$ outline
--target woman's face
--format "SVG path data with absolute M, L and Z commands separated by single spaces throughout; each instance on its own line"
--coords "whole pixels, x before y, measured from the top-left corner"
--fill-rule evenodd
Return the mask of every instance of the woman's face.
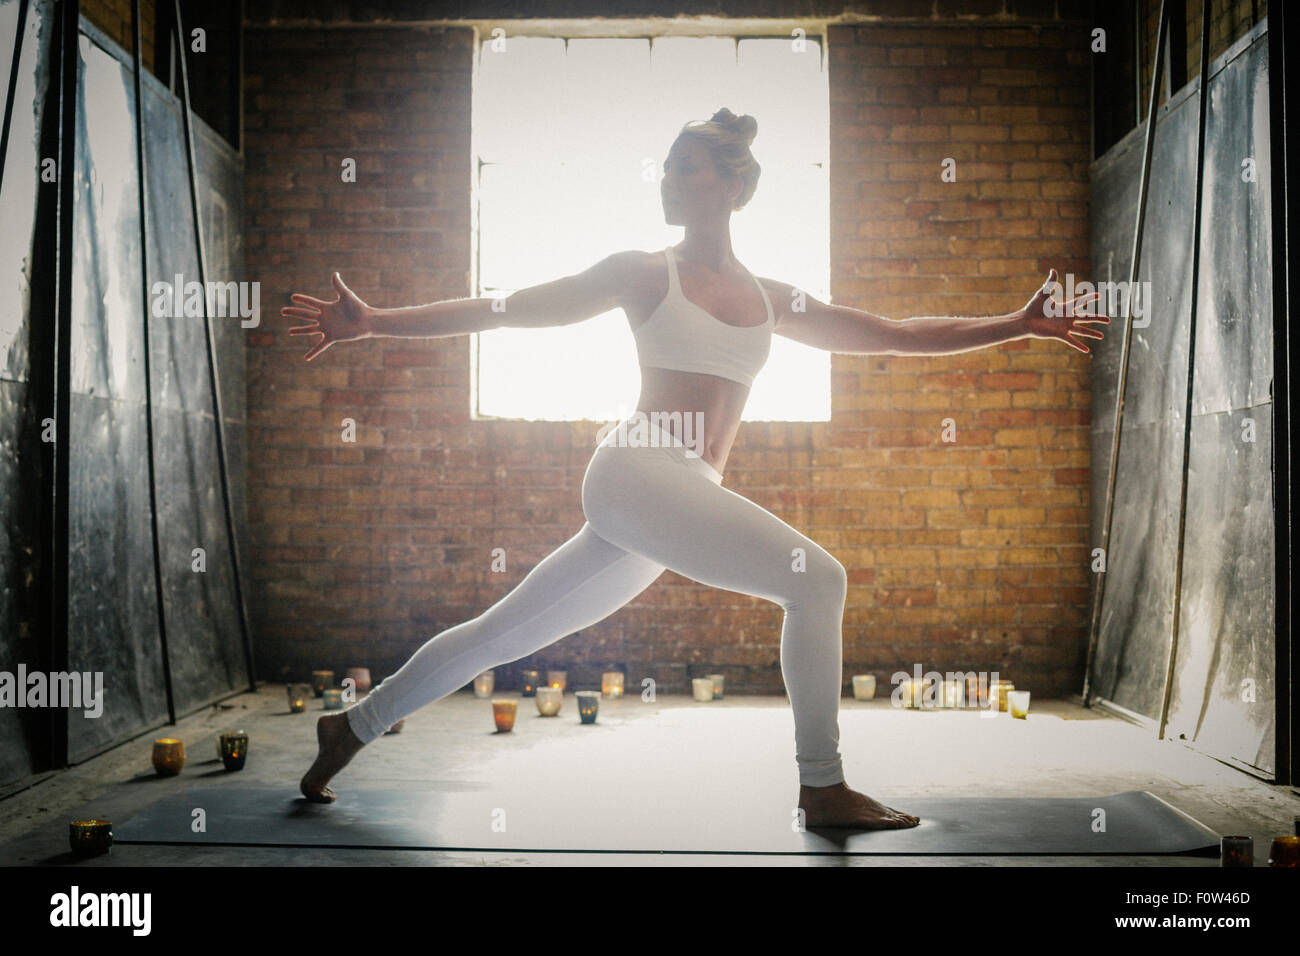
M 739 177 L 720 177 L 715 164 L 705 144 L 693 136 L 681 136 L 676 140 L 664 162 L 664 173 L 660 183 L 665 222 L 670 225 L 685 225 L 725 218 L 731 211 L 740 189 Z

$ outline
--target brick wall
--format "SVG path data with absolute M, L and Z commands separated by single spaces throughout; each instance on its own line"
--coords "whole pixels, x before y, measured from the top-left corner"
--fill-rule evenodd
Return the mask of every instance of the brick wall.
M 326 296 L 331 269 L 374 305 L 397 306 L 468 295 L 470 31 L 463 29 L 297 29 L 246 31 L 247 245 L 251 273 L 261 278 L 268 326 L 249 337 L 250 515 L 255 541 L 252 599 L 263 676 L 364 663 L 380 678 L 435 632 L 481 612 L 583 524 L 578 490 L 598 425 L 469 421 L 469 339 L 381 340 L 340 345 L 305 365 L 306 340 L 287 337 L 276 311 L 291 290 Z M 884 683 L 897 668 L 995 669 L 1046 695 L 1079 688 L 1087 618 L 1088 359 L 1059 344 L 1020 342 L 961 356 L 921 358 L 835 356 L 831 423 L 744 423 L 728 468 L 728 483 L 826 545 L 851 571 L 845 630 L 845 675 L 870 670 Z M 1049 268 L 1087 273 L 1088 67 L 1084 26 L 833 26 L 830 36 L 833 299 L 889 315 L 999 313 L 1022 305 Z M 536 666 L 567 666 L 579 682 L 614 664 L 683 692 L 687 677 L 721 670 L 735 689 L 779 693 L 780 608 L 758 599 L 703 587 L 670 571 L 631 605 L 596 626 L 529 659 Z M 358 184 L 340 182 L 342 158 L 358 159 Z M 940 183 L 939 162 L 957 159 L 957 183 Z M 956 419 L 957 443 L 940 442 L 941 418 Z M 507 572 L 490 571 L 490 549 L 506 548 Z M 344 417 L 357 421 L 357 443 L 339 440 Z
M 1045 695 L 1080 687 L 1090 604 L 1085 561 L 1088 521 L 1089 358 L 1058 342 L 1024 340 L 949 357 L 834 356 L 836 402 L 830 424 L 819 432 L 813 479 L 826 523 L 814 533 L 851 568 L 845 656 L 849 671 L 923 668 L 996 670 Z M 1089 57 L 1085 27 L 937 27 L 836 26 L 830 32 L 832 216 L 832 292 L 836 301 L 896 317 L 919 314 L 1000 314 L 1022 306 L 1051 267 L 1085 276 L 1088 272 Z M 954 422 L 956 442 L 942 441 L 943 419 Z M 956 181 L 944 181 L 941 172 L 945 160 L 954 160 Z

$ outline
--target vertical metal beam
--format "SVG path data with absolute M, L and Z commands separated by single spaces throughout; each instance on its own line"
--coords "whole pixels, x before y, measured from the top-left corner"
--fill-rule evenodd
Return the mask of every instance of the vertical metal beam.
M 198 195 L 192 116 L 185 53 L 186 36 L 179 0 L 173 0 L 177 66 L 181 80 L 185 142 L 189 176 L 189 189 L 194 226 L 200 286 L 204 290 L 203 315 L 206 335 L 209 382 L 212 398 L 223 508 L 239 622 L 249 680 L 249 690 L 255 692 L 256 686 L 247 611 L 243 593 L 230 494 L 219 371 L 217 367 L 215 337 L 207 306 L 206 295 L 207 285 L 201 213 Z
M 1194 212 L 1192 230 L 1192 259 L 1187 373 L 1186 377 L 1178 531 L 1175 550 L 1175 571 L 1173 587 L 1173 610 L 1169 651 L 1167 660 L 1157 738 L 1164 739 L 1177 654 L 1181 606 L 1181 592 L 1184 552 L 1189 464 L 1194 392 L 1200 257 L 1203 208 L 1205 134 L 1210 64 L 1210 0 L 1202 0 L 1202 15 L 1200 35 L 1200 52 Z
M 1300 169 L 1289 122 L 1295 116 L 1300 75 L 1287 68 L 1286 49 L 1290 40 L 1299 49 L 1294 20 L 1284 13 L 1285 4 L 1276 1 L 1269 7 L 1267 33 L 1269 64 L 1271 199 L 1272 208 L 1273 378 L 1271 392 L 1273 415 L 1273 478 L 1275 545 L 1275 783 L 1293 785 L 1300 781 L 1300 755 L 1296 749 L 1300 739 L 1296 695 L 1300 680 L 1300 661 L 1294 649 L 1293 614 L 1298 598 L 1293 563 L 1293 460 L 1292 371 L 1300 362 L 1300 337 L 1290 336 L 1289 318 L 1300 305 L 1300 286 L 1294 261 L 1297 238 L 1300 234 L 1300 203 L 1297 199 Z
M 55 439 L 47 453 L 53 456 L 49 537 L 50 570 L 49 623 L 51 639 L 51 670 L 67 672 L 69 655 L 68 602 L 69 586 L 69 486 L 72 289 L 74 206 L 75 199 L 79 45 L 79 0 L 60 0 L 59 63 L 59 111 L 60 129 L 57 170 L 59 192 L 57 244 L 57 294 L 55 318 L 53 401 Z M 54 706 L 50 709 L 51 765 L 56 768 L 68 765 L 68 709 Z
M 169 722 L 175 724 L 176 717 L 166 622 L 162 566 L 157 514 L 157 486 L 154 445 L 150 333 L 151 306 L 150 302 L 148 221 L 147 214 L 147 167 L 144 137 L 144 115 L 145 105 L 142 86 L 142 45 L 140 0 L 132 0 L 133 72 L 135 99 L 135 139 L 138 175 L 137 197 L 140 222 L 142 325 L 144 348 L 144 379 L 149 509 L 157 615 L 168 717 Z
M 1102 533 L 1103 570 L 1098 573 L 1092 609 L 1082 697 L 1085 706 L 1089 706 L 1092 693 L 1091 671 L 1098 641 L 1100 616 L 1107 574 L 1105 567 L 1110 564 L 1109 542 L 1113 511 L 1114 492 L 1121 441 L 1132 328 L 1132 305 L 1138 289 L 1137 284 L 1156 123 L 1156 117 L 1163 59 L 1162 54 L 1168 19 L 1167 0 L 1161 0 L 1157 39 L 1150 88 L 1150 96 L 1145 137 L 1144 154 L 1136 216 L 1129 285 L 1129 315 L 1124 327 L 1119 372 Z
M 29 0 L 20 0 L 19 11 L 15 36 L 2 126 L 0 126 L 0 187 L 3 183 L 3 176 L 6 164 L 7 149 L 21 56 L 22 51 Z

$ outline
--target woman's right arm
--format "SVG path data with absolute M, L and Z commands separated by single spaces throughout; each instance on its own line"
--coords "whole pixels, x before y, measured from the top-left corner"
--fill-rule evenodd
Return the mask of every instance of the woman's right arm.
M 290 334 L 320 333 L 324 336 L 305 357 L 310 360 L 334 342 L 373 337 L 441 337 L 468 334 L 504 327 L 535 328 L 573 324 L 622 306 L 641 252 L 615 252 L 585 271 L 517 291 L 503 299 L 481 298 L 453 299 L 408 308 L 385 309 L 370 307 L 345 286 L 336 272 L 332 281 L 340 297 L 332 303 L 295 293 L 291 297 L 298 306 L 282 309 L 283 315 L 314 320 L 316 324 L 289 329 Z

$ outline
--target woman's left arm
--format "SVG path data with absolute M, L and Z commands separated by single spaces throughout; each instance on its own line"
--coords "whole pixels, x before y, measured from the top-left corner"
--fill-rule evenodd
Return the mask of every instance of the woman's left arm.
M 844 306 L 826 304 L 804 295 L 806 306 L 802 312 L 783 308 L 773 331 L 796 341 L 833 352 L 851 354 L 937 355 L 970 351 L 1025 337 L 1058 339 L 1087 354 L 1090 350 L 1071 336 L 1102 339 L 1102 332 L 1086 327 L 1083 323 L 1109 323 L 1108 316 L 1082 313 L 1079 307 L 1100 297 L 1097 293 L 1080 296 L 1063 303 L 1050 297 L 1054 287 L 1059 289 L 1054 268 L 1047 281 L 1021 309 L 1005 315 L 982 317 L 919 317 L 896 320 Z

